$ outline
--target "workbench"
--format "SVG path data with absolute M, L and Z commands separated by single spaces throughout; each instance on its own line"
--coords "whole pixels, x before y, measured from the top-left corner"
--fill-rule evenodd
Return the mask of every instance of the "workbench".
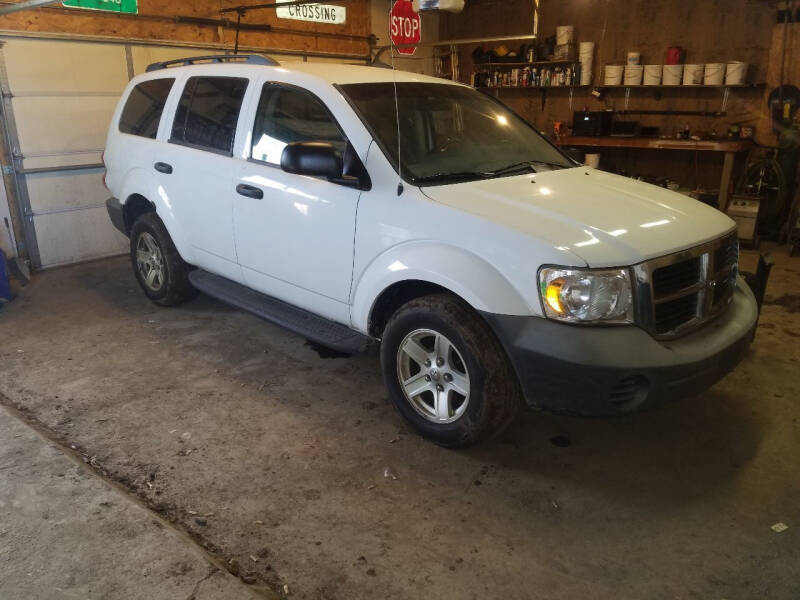
M 735 156 L 740 153 L 748 152 L 756 145 L 750 140 L 688 140 L 628 137 L 588 137 L 562 136 L 556 139 L 556 144 L 563 147 L 618 148 L 625 148 L 649 150 L 672 150 L 712 152 L 724 152 L 724 158 L 718 202 L 720 211 L 726 212 L 727 208 Z

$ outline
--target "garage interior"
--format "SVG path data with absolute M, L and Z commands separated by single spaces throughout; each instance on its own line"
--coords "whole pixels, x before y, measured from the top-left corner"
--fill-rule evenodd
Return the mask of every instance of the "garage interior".
M 800 2 L 764 0 L 509 0 L 417 1 L 421 38 L 407 43 L 392 38 L 390 0 L 343 0 L 326 4 L 347 10 L 336 24 L 287 18 L 289 8 L 227 0 L 175 3 L 162 0 L 0 2 L 0 87 L 2 99 L 0 222 L 0 598 L 303 598 L 800 599 L 800 382 L 800 212 Z M 465 450 L 444 449 L 416 435 L 389 402 L 375 350 L 348 357 L 203 295 L 176 308 L 156 307 L 142 294 L 130 265 L 129 240 L 108 221 L 103 155 L 111 115 L 129 81 L 157 61 L 237 52 L 268 55 L 290 68 L 293 63 L 374 64 L 459 81 L 503 102 L 580 163 L 671 189 L 727 213 L 737 224 L 741 270 L 764 296 L 754 341 L 742 363 L 707 392 L 644 411 L 608 418 L 583 418 L 527 410 L 500 436 Z M 693 68 L 702 67 L 695 85 L 685 84 Z M 677 65 L 682 69 L 676 84 L 666 83 Z

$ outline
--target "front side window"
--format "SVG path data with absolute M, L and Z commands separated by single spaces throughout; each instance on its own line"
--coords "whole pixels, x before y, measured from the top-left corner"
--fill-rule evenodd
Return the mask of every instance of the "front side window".
M 282 151 L 289 142 L 318 141 L 330 143 L 340 152 L 344 152 L 347 142 L 338 125 L 322 102 L 312 94 L 302 89 L 267 82 L 263 89 L 255 120 L 251 158 L 272 164 L 280 164 Z
M 402 176 L 413 183 L 422 185 L 498 177 L 531 170 L 568 168 L 577 166 L 524 121 L 503 105 L 472 89 L 457 85 L 406 82 L 386 83 L 342 84 L 341 89 L 355 107 L 363 121 L 396 169 L 400 166 Z
M 134 87 L 127 100 L 119 121 L 119 132 L 135 135 L 155 140 L 165 104 L 175 80 L 174 78 L 163 78 L 142 82 Z
M 174 143 L 180 143 L 228 154 L 232 153 L 236 127 L 241 106 L 248 83 L 247 78 L 217 77 L 190 77 L 187 82 L 176 113 L 170 141 Z

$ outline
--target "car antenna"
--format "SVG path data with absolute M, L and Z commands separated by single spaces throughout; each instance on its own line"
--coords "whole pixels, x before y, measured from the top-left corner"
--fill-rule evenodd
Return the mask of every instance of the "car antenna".
M 402 171 L 401 140 L 401 132 L 399 114 L 399 104 L 397 90 L 396 72 L 394 64 L 394 58 L 396 45 L 391 35 L 391 26 L 392 16 L 391 12 L 393 1 L 388 0 L 389 9 L 388 32 L 391 44 L 390 53 L 390 58 L 393 74 L 393 84 L 396 120 L 397 132 L 397 150 L 398 172 L 400 180 L 397 187 L 397 195 L 399 196 L 403 194 Z

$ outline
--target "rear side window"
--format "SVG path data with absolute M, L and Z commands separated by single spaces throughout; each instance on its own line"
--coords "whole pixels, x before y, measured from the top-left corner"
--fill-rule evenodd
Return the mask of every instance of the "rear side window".
M 242 102 L 249 80 L 245 78 L 217 77 L 191 77 L 187 82 L 176 113 L 170 141 L 228 154 L 232 153 L 235 131 Z
M 135 86 L 129 96 L 122 112 L 119 124 L 120 132 L 152 139 L 156 138 L 161 116 L 167 99 L 175 80 L 171 78 L 148 80 Z
M 347 142 L 338 125 L 327 108 L 316 96 L 302 89 L 268 83 L 263 88 L 254 126 L 251 158 L 273 164 L 280 164 L 281 155 L 284 147 L 290 142 L 307 141 L 322 141 L 330 143 L 340 152 L 344 152 Z

